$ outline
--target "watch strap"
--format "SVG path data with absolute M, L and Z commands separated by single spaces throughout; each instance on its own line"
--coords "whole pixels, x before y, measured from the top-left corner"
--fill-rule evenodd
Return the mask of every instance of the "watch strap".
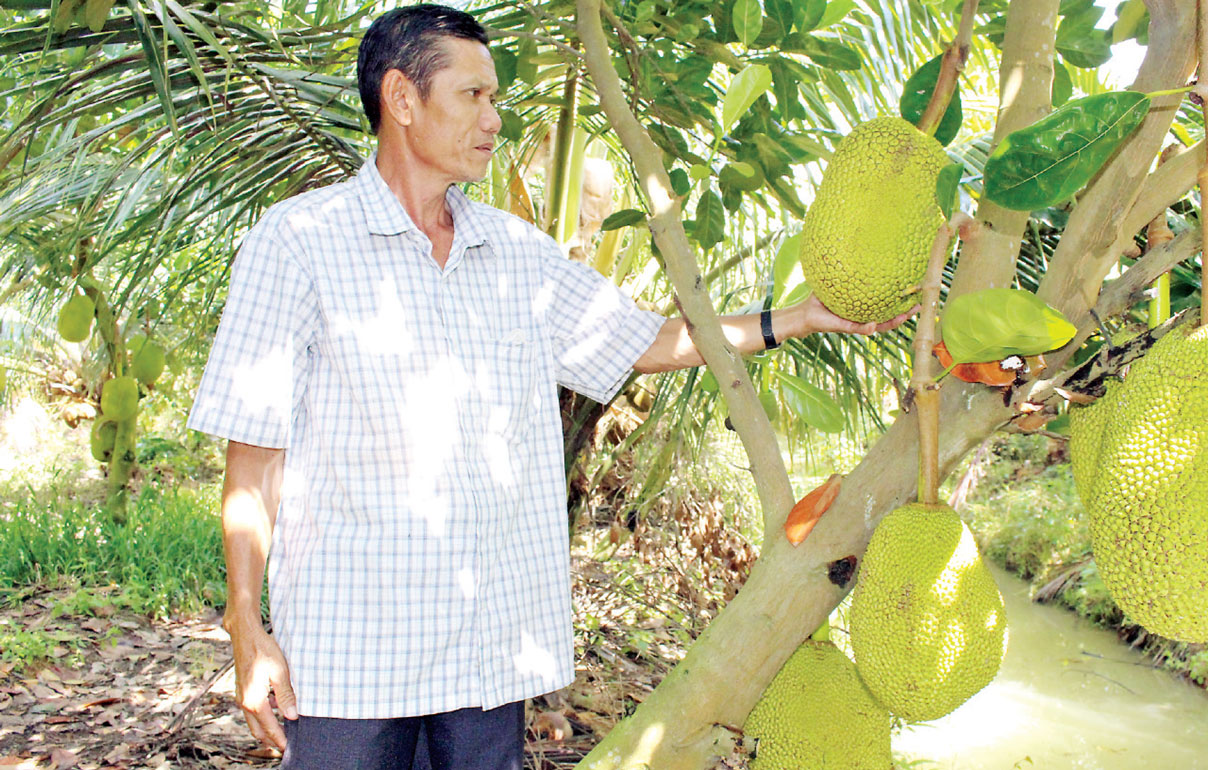
M 776 339 L 773 333 L 771 317 L 771 311 L 768 309 L 763 309 L 760 315 L 760 327 L 765 347 L 768 350 L 778 347 L 780 343 Z

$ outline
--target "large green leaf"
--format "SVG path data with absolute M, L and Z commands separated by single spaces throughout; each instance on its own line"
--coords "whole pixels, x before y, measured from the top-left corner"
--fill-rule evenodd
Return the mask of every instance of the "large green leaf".
M 935 89 L 942 68 L 943 54 L 933 58 L 917 70 L 909 79 L 904 87 L 899 106 L 900 113 L 905 120 L 917 126 L 925 111 Z M 962 107 L 959 86 L 958 84 L 934 134 L 935 139 L 942 145 L 948 145 L 959 131 L 962 120 Z
M 985 194 L 988 199 L 1007 208 L 1026 211 L 1048 207 L 1066 200 L 1086 184 L 1144 119 L 1151 101 L 1145 94 L 1125 91 L 1106 93 L 1071 101 L 1031 126 L 1009 134 L 988 158 L 985 168 Z
M 733 8 L 732 21 L 733 27 L 738 40 L 748 47 L 752 46 L 755 42 L 763 28 L 763 15 L 759 0 L 738 0 Z
M 703 249 L 708 250 L 723 240 L 725 229 L 725 211 L 720 197 L 711 190 L 706 190 L 702 195 L 697 204 L 696 213 L 693 230 L 693 235 Z
M 827 8 L 827 0 L 792 0 L 794 26 L 797 31 L 802 33 L 811 31 L 819 25 L 823 18 Z
M 783 50 L 804 54 L 819 66 L 834 70 L 849 71 L 859 70 L 863 63 L 859 52 L 834 40 L 813 35 L 795 33 L 784 40 Z
M 747 112 L 755 101 L 768 90 L 773 80 L 770 68 L 761 64 L 753 64 L 747 66 L 733 78 L 725 94 L 722 107 L 722 131 L 726 132 Z
M 782 387 L 781 392 L 785 402 L 796 417 L 815 429 L 829 433 L 838 433 L 844 430 L 846 423 L 842 409 L 827 392 L 797 376 L 777 371 L 777 376 Z
M 955 363 L 999 361 L 1011 355 L 1032 356 L 1063 346 L 1073 338 L 1078 330 L 1060 312 L 1052 308 L 1030 292 L 1016 289 L 992 288 L 961 295 L 949 302 L 943 313 L 942 334 L 946 346 Z

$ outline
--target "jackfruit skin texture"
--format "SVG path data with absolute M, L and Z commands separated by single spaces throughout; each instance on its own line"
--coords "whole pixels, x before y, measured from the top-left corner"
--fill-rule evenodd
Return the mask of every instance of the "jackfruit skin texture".
M 77 295 L 72 296 L 61 308 L 57 319 L 56 326 L 58 332 L 63 339 L 69 342 L 81 342 L 87 339 L 91 332 L 91 326 L 95 311 L 95 305 L 92 299 L 84 295 Z
M 1105 395 L 1090 404 L 1070 407 L 1070 439 L 1069 446 L 1071 469 L 1078 494 L 1085 506 L 1090 497 L 1091 484 L 1099 466 L 1099 452 L 1108 416 L 1114 408 L 1116 383 L 1109 383 Z
M 834 314 L 858 322 L 884 322 L 910 309 L 917 301 L 917 293 L 937 230 L 945 221 L 934 195 L 939 172 L 951 162 L 939 143 L 899 117 L 880 117 L 857 126 L 838 146 L 805 218 L 800 255 L 805 280 L 817 296 Z
M 1095 447 L 1091 430 L 1082 445 L 1071 443 L 1072 459 L 1086 481 L 1077 483 L 1088 513 L 1093 552 L 1101 577 L 1113 598 L 1130 619 L 1154 633 L 1177 641 L 1208 642 L 1208 330 L 1189 321 L 1160 338 L 1143 358 L 1132 364 L 1124 383 L 1117 385 L 1109 403 L 1101 399 L 1089 408 L 1102 411 L 1099 442 Z
M 134 417 L 138 412 L 138 383 L 132 376 L 123 376 L 108 380 L 102 385 L 101 408 L 104 416 L 116 422 L 120 422 Z
M 850 633 L 857 669 L 871 692 L 892 713 L 910 722 L 932 720 L 948 714 L 990 683 L 996 675 L 1006 650 L 1007 630 L 1003 600 L 967 527 L 952 508 L 912 503 L 892 511 L 878 524 L 862 561 L 850 611 Z
M 874 699 L 860 679 L 852 662 L 831 642 L 807 641 L 796 650 L 769 685 L 748 717 L 743 729 L 745 742 L 755 741 L 755 752 L 749 766 L 753 770 L 888 770 L 892 764 L 890 741 L 891 715 Z

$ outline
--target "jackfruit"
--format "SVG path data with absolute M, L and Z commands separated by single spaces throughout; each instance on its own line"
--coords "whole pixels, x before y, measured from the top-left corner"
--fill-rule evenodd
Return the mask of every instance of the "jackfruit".
M 57 331 L 62 338 L 69 342 L 81 342 L 88 338 L 95 311 L 95 305 L 89 297 L 77 294 L 71 297 L 61 308 L 57 320 Z
M 140 335 L 132 340 L 130 351 L 132 356 L 131 361 L 130 374 L 142 383 L 149 385 L 155 382 L 163 372 L 166 363 L 165 354 L 163 348 L 155 342 L 147 340 L 145 336 Z
M 937 176 L 950 162 L 940 143 L 899 117 L 880 117 L 857 126 L 837 147 L 804 221 L 800 255 L 805 280 L 817 296 L 833 313 L 856 322 L 887 321 L 914 306 L 936 232 L 945 220 L 935 196 Z
M 90 448 L 92 456 L 99 462 L 109 462 L 116 442 L 117 423 L 107 419 L 99 418 L 94 423 L 90 432 Z
M 1101 577 L 1117 604 L 1131 619 L 1158 635 L 1185 642 L 1208 642 L 1208 330 L 1187 322 L 1159 339 L 1144 357 L 1132 364 L 1126 379 L 1093 405 L 1073 410 L 1071 452 L 1076 474 L 1075 480 L 1088 513 L 1093 553 Z
M 891 765 L 890 735 L 891 719 L 887 710 L 875 701 L 859 677 L 852 662 L 831 642 L 807 641 L 797 649 L 773 679 L 749 715 L 743 728 L 745 741 L 754 744 L 754 755 L 750 764 L 751 770 L 884 770 Z
M 952 508 L 914 503 L 898 508 L 886 516 L 876 528 L 863 559 L 850 610 L 850 635 L 857 668 L 872 694 L 894 714 L 910 722 L 933 720 L 954 710 L 994 679 L 1006 651 L 1007 633 L 1003 599 L 980 555 L 971 533 Z
M 113 421 L 120 422 L 134 417 L 138 410 L 138 383 L 132 376 L 123 376 L 107 380 L 102 387 L 101 402 L 101 407 L 103 415 Z

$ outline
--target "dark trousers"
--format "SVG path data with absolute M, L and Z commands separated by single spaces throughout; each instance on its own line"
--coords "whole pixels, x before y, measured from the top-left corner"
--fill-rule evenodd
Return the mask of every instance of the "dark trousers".
M 287 746 L 281 765 L 282 770 L 437 770 L 523 770 L 524 702 L 517 702 L 486 711 L 470 708 L 428 716 L 387 719 L 344 719 L 300 716 L 298 720 L 284 720 Z

